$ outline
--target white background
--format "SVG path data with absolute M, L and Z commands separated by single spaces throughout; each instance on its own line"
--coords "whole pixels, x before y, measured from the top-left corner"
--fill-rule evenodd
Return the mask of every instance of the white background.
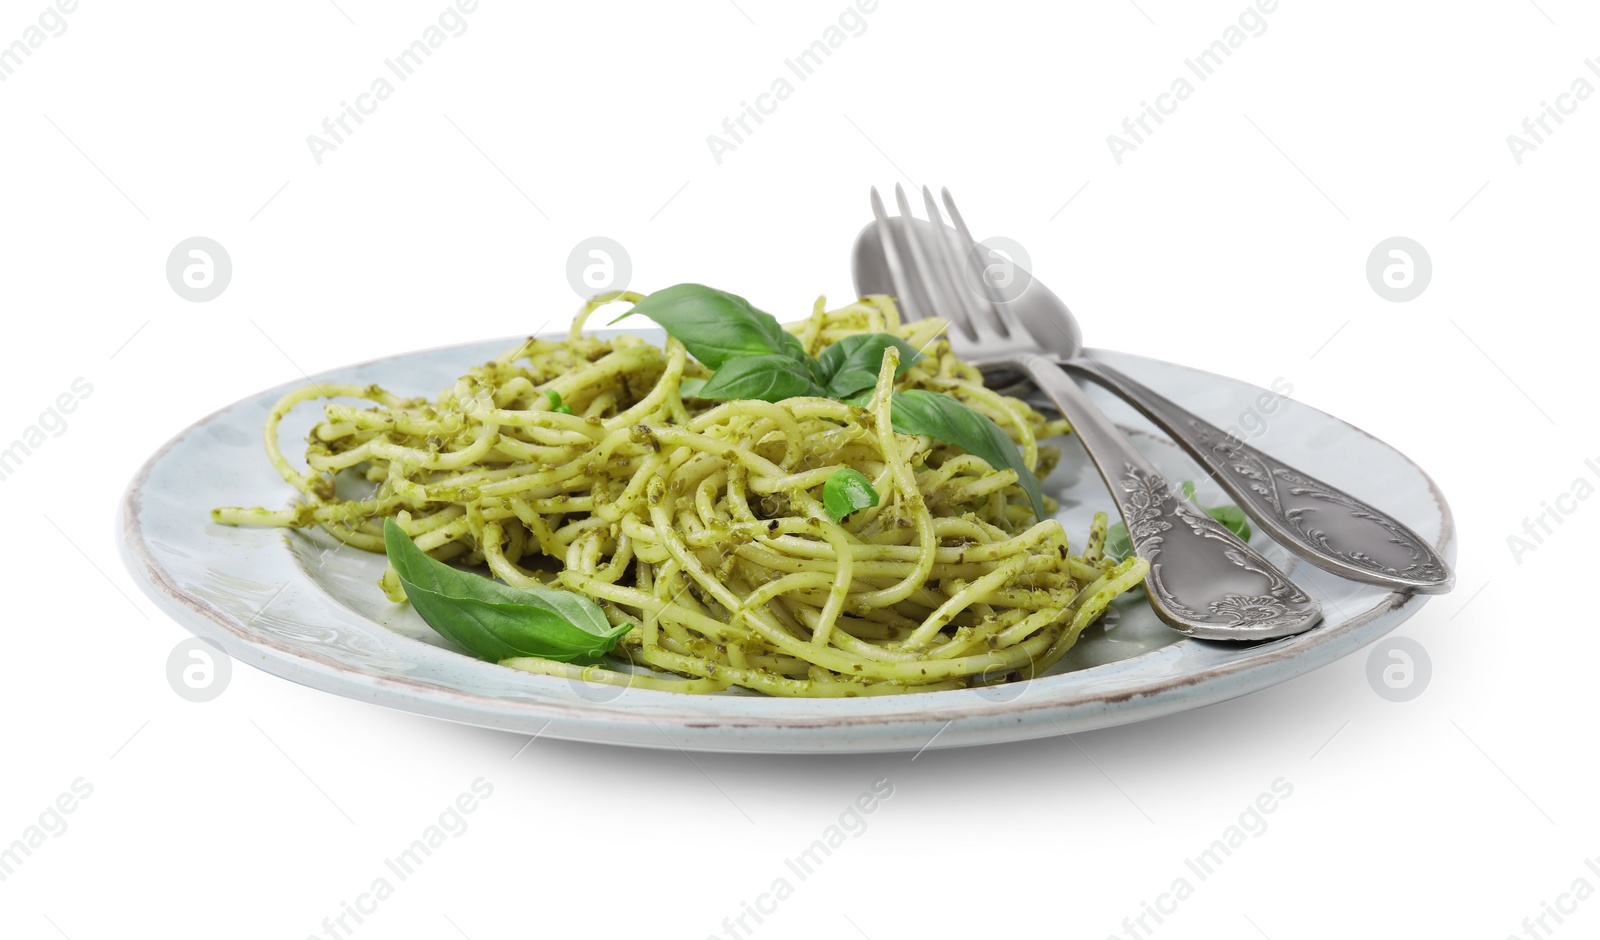
M 84 3 L 0 85 L 0 302 L 6 330 L 0 442 L 10 442 L 79 376 L 95 391 L 0 488 L 6 597 L 1 665 L 0 843 L 16 838 L 80 776 L 94 792 L 0 887 L 0 933 L 15 938 L 306 937 L 367 887 L 383 865 L 479 776 L 494 787 L 469 824 L 355 931 L 357 938 L 716 935 L 877 778 L 895 787 L 869 823 L 755 930 L 757 937 L 923 937 L 1027 928 L 1075 938 L 1115 935 L 1278 777 L 1294 787 L 1269 823 L 1146 937 L 1547 936 L 1521 924 L 1570 888 L 1600 847 L 1592 766 L 1596 639 L 1592 565 L 1600 501 L 1583 502 L 1537 550 L 1515 559 L 1506 538 L 1593 470 L 1595 168 L 1600 102 L 1585 101 L 1519 166 L 1505 140 L 1600 57 L 1600 15 L 1577 0 L 1333 4 L 1288 0 L 1120 166 L 1105 142 L 1246 8 L 1243 0 L 879 5 L 852 36 L 719 166 L 705 141 L 837 18 L 845 1 L 519 4 L 489 0 L 319 166 L 305 140 L 438 17 L 444 1 L 302 0 L 273 5 Z M 253 391 L 358 359 L 563 325 L 579 303 L 564 274 L 572 245 L 598 234 L 627 246 L 638 290 L 694 279 L 734 290 L 787 319 L 850 290 L 846 251 L 868 212 L 868 185 L 950 185 L 980 234 L 1013 237 L 1083 321 L 1090 342 L 1294 387 L 1294 396 L 1388 439 L 1428 469 L 1451 499 L 1461 534 L 1457 587 L 1400 628 L 1431 653 L 1432 683 L 1414 702 L 1388 703 L 1367 686 L 1364 653 L 1263 693 L 1169 719 L 1021 745 L 834 759 L 695 755 L 534 741 L 361 705 L 240 667 L 220 699 L 192 705 L 167 687 L 165 658 L 185 633 L 147 602 L 117 561 L 112 522 L 122 486 L 148 454 L 191 421 Z M 218 239 L 234 259 L 232 284 L 208 304 L 180 299 L 163 275 L 172 246 L 194 234 Z M 1432 256 L 1433 283 L 1408 304 L 1380 299 L 1363 272 L 1372 246 L 1393 234 L 1416 238 Z M 0 3 L 0 44 L 22 37 L 45 0 Z M 1600 902 L 1587 901 L 1545 925 L 1564 937 L 1600 931 Z

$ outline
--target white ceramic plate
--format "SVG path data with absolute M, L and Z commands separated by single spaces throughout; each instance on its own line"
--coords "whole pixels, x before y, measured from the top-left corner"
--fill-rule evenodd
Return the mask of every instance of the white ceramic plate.
M 288 505 L 292 492 L 267 462 L 259 440 L 265 416 L 287 385 L 233 404 L 185 430 L 152 457 L 129 486 L 120 514 L 124 560 L 148 595 L 183 626 L 219 644 L 236 660 L 318 689 L 417 713 L 497 729 L 583 741 L 718 751 L 785 752 L 875 752 L 992 743 L 1068 733 L 1160 716 L 1233 698 L 1292 678 L 1357 650 L 1416 612 L 1427 599 L 1348 582 L 1304 564 L 1259 534 L 1252 543 L 1323 604 L 1326 622 L 1301 635 L 1249 646 L 1186 639 L 1162 626 L 1143 603 L 1126 606 L 1102 625 L 1094 625 L 1053 675 L 994 688 L 850 699 L 784 699 L 737 692 L 699 696 L 598 686 L 515 671 L 455 652 L 406 606 L 388 603 L 375 584 L 385 565 L 382 556 L 342 547 L 323 534 L 218 526 L 207 515 L 219 505 Z M 1394 449 L 1346 423 L 1292 400 L 1281 400 L 1255 444 L 1387 511 L 1455 558 L 1455 534 L 1447 503 L 1425 473 Z M 1096 352 L 1099 357 L 1222 427 L 1253 428 L 1264 411 L 1261 388 L 1194 369 L 1124 354 Z M 413 353 L 323 373 L 318 381 L 382 385 L 402 395 L 434 395 L 467 369 L 515 343 L 508 340 Z M 1061 520 L 1079 546 L 1094 511 L 1113 512 L 1108 494 L 1079 447 L 1070 441 L 1047 487 L 1062 503 Z M 1201 502 L 1224 501 L 1197 466 L 1126 406 L 1093 387 L 1090 393 L 1169 477 L 1199 481 Z M 307 404 L 283 423 L 284 450 L 294 454 L 321 411 Z

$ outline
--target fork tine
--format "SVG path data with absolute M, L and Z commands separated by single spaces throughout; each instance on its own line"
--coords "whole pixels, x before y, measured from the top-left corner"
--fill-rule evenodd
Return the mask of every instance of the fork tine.
M 910 263 L 907 270 L 909 287 L 916 292 L 921 311 L 920 317 L 934 317 L 942 315 L 928 276 L 935 261 L 929 257 L 916 228 L 918 221 L 912 212 L 903 187 L 897 183 L 895 187 L 895 195 L 900 214 L 899 234 L 908 250 L 901 260 L 909 259 Z
M 883 201 L 876 187 L 872 187 L 870 197 L 881 247 L 885 257 L 885 262 L 901 313 L 907 321 L 921 319 L 926 316 L 917 299 L 911 295 L 911 280 L 907 273 L 897 246 L 891 223 Z
M 939 312 L 962 330 L 970 338 L 977 342 L 992 326 L 982 306 L 961 283 L 962 263 L 950 237 L 953 231 L 944 224 L 943 216 L 930 190 L 924 185 L 922 193 L 928 216 L 928 227 L 925 233 L 938 245 L 929 253 L 936 255 L 934 266 L 937 270 L 937 278 L 931 272 L 925 280 L 938 280 L 929 289 L 940 296 Z
M 1001 331 L 1008 337 L 1024 337 L 1028 335 L 1026 328 L 1020 321 L 1008 302 L 999 296 L 986 276 L 980 273 L 978 278 L 992 314 L 999 322 Z M 942 188 L 942 197 L 961 238 L 965 254 L 963 265 L 975 255 L 979 247 L 956 206 L 948 188 Z

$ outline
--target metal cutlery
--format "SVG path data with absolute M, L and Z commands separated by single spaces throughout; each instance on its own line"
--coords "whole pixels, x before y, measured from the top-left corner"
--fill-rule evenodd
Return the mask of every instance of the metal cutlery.
M 870 195 L 876 222 L 863 232 L 862 239 L 875 241 L 884 263 L 885 280 L 863 279 L 858 240 L 857 288 L 863 292 L 894 294 L 906 319 L 945 316 L 963 325 L 948 332 L 956 353 L 980 368 L 1009 367 L 1029 376 L 1065 416 L 1109 488 L 1126 524 L 1135 552 L 1151 564 L 1144 586 L 1158 618 L 1182 633 L 1206 639 L 1255 640 L 1291 635 L 1312 628 L 1321 618 L 1320 607 L 1283 573 L 1183 496 L 1131 444 L 1055 361 L 1040 354 L 1041 342 L 1010 308 L 988 291 L 983 297 L 959 284 L 964 261 L 978 249 L 947 191 L 943 196 L 956 230 L 948 229 L 930 191 L 922 190 L 929 222 L 915 219 L 902 189 L 895 188 L 900 217 L 890 218 L 876 189 Z
M 1404 591 L 1443 593 L 1454 587 L 1454 574 L 1432 546 L 1403 524 L 1373 506 L 1251 446 L 1117 370 L 1085 355 L 1079 327 L 1067 306 L 1027 271 L 1011 271 L 1009 276 L 1027 278 L 1025 289 L 1015 298 L 984 298 L 1019 328 L 1010 331 L 1037 343 L 1032 349 L 1060 365 L 1107 388 L 1140 411 L 1190 454 L 1263 531 L 1284 547 L 1313 564 L 1348 579 Z M 891 254 L 884 246 L 877 221 L 860 233 L 854 253 L 854 275 L 860 293 L 892 291 L 896 284 Z M 985 270 L 990 260 L 969 235 L 947 191 L 943 194 L 958 230 L 941 227 L 946 238 L 928 237 L 947 256 L 956 250 L 955 263 L 973 269 L 967 285 L 992 294 Z M 962 291 L 967 298 L 944 296 L 936 310 L 974 339 L 971 307 L 984 305 L 973 290 Z M 924 317 L 933 297 L 925 293 L 902 299 Z M 931 194 L 924 189 L 925 201 L 934 209 Z

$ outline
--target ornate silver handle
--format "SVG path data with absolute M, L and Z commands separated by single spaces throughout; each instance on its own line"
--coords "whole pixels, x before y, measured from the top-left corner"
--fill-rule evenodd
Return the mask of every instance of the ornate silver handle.
M 1310 562 L 1347 579 L 1421 593 L 1445 593 L 1453 587 L 1454 575 L 1432 546 L 1397 520 L 1362 501 L 1252 447 L 1109 366 L 1080 356 L 1062 364 L 1067 368 L 1094 380 L 1126 400 L 1179 443 L 1271 538 Z
M 1124 519 L 1135 553 L 1151 562 L 1144 586 L 1158 618 L 1182 633 L 1206 639 L 1255 640 L 1292 635 L 1312 628 L 1321 618 L 1320 607 L 1269 562 L 1177 492 L 1125 438 L 1056 362 L 1030 353 L 1016 360 L 1073 426 L 1076 434 L 1106 483 Z

